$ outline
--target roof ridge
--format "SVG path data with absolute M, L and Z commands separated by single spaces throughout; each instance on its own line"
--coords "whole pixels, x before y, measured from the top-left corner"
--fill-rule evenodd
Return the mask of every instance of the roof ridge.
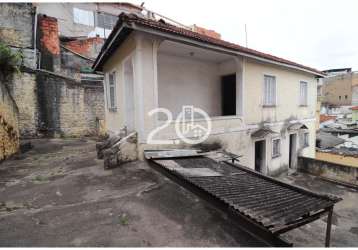
M 215 38 L 187 29 L 173 25 L 162 20 L 157 21 L 152 19 L 141 17 L 133 13 L 127 14 L 123 12 L 119 15 L 119 19 L 116 24 L 116 25 L 111 34 L 104 45 L 102 49 L 104 49 L 107 45 L 114 35 L 114 31 L 119 29 L 119 26 L 124 22 L 131 23 L 135 23 L 149 27 L 153 29 L 158 29 L 162 31 L 167 32 L 173 33 L 193 39 L 212 44 L 218 46 L 224 47 L 235 50 L 239 52 L 248 54 L 254 56 L 291 66 L 300 68 L 304 70 L 310 71 L 318 75 L 325 75 L 325 73 L 317 69 L 300 64 L 286 59 L 253 49 L 245 47 L 241 45 L 234 43 L 221 39 Z

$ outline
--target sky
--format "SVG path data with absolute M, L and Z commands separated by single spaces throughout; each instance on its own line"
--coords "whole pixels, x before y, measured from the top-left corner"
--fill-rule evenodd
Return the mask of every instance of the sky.
M 191 0 L 126 0 L 139 5 L 144 1 L 147 8 L 187 25 L 195 24 L 221 33 L 222 39 L 245 46 L 245 23 L 247 27 L 248 47 L 322 70 L 331 68 L 350 67 L 358 71 L 358 0 L 249 0 L 223 0 L 217 1 Z

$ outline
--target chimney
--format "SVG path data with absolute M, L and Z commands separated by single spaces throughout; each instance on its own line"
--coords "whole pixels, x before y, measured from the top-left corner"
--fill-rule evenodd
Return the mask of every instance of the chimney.
M 49 17 L 45 15 L 38 15 L 38 30 L 39 34 L 38 39 L 38 47 L 41 53 L 41 63 L 40 68 L 48 70 L 54 72 L 58 72 L 60 67 L 60 45 L 58 25 L 57 18 Z

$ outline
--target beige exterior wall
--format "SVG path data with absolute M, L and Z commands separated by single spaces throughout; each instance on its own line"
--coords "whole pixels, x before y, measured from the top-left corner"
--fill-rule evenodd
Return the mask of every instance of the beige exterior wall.
M 317 90 L 317 81 L 314 76 L 291 70 L 281 67 L 275 66 L 268 64 L 263 64 L 256 61 L 246 60 L 245 64 L 244 87 L 245 91 L 244 98 L 244 112 L 245 122 L 249 124 L 254 123 L 269 122 L 283 122 L 287 120 L 315 119 L 315 114 Z M 276 77 L 276 93 L 277 105 L 274 107 L 263 107 L 264 81 L 264 75 L 271 75 Z M 305 107 L 300 107 L 299 103 L 300 85 L 300 81 L 304 81 L 308 83 L 308 105 Z
M 322 103 L 340 106 L 343 105 L 352 105 L 352 87 L 358 85 L 358 74 L 354 72 L 325 78 L 323 80 L 322 93 L 323 99 Z
M 123 106 L 124 92 L 124 87 L 122 79 L 123 79 L 123 61 L 127 58 L 134 53 L 136 46 L 135 41 L 133 35 L 129 39 L 124 42 L 120 48 L 116 50 L 112 56 L 104 66 L 103 71 L 105 74 L 104 88 L 105 96 L 105 122 L 106 130 L 111 134 L 119 132 L 120 128 L 124 127 L 124 110 Z M 108 74 L 114 71 L 116 72 L 116 76 L 117 82 L 116 86 L 117 108 L 117 112 L 110 111 L 108 107 Z
M 349 166 L 353 167 L 358 168 L 358 158 L 354 157 L 341 155 L 330 153 L 320 152 L 316 152 L 316 159 L 328 162 L 330 162 L 342 165 Z
M 207 142 L 218 142 L 229 151 L 242 156 L 240 163 L 254 169 L 255 149 L 255 141 L 250 137 L 252 133 L 264 125 L 269 127 L 276 132 L 281 140 L 281 156 L 273 159 L 272 154 L 272 136 L 265 137 L 266 145 L 266 165 L 265 172 L 269 174 L 275 174 L 288 167 L 289 157 L 289 134 L 286 129 L 289 124 L 300 122 L 307 126 L 309 134 L 309 147 L 304 148 L 300 146 L 302 142 L 301 132 L 297 131 L 296 153 L 308 157 L 315 158 L 315 123 L 317 88 L 317 81 L 313 75 L 265 63 L 260 63 L 256 61 L 246 60 L 238 56 L 236 64 L 225 67 L 227 72 L 237 71 L 237 94 L 238 104 L 237 113 L 241 114 L 240 107 L 244 108 L 242 115 L 223 117 L 214 117 L 212 121 L 212 132 Z M 161 121 L 155 116 L 149 116 L 148 112 L 159 106 L 158 97 L 158 73 L 157 52 L 161 40 L 138 33 L 134 33 L 114 54 L 104 67 L 104 72 L 108 73 L 114 69 L 117 71 L 117 104 L 122 103 L 122 109 L 119 105 L 116 113 L 109 112 L 106 107 L 106 121 L 107 127 L 112 133 L 117 131 L 125 125 L 123 94 L 122 70 L 124 59 L 132 53 L 134 70 L 135 108 L 135 128 L 138 133 L 139 147 L 140 152 L 145 149 L 152 149 L 176 147 L 185 147 L 189 145 L 147 145 L 146 140 L 151 131 L 161 125 L 165 125 L 165 121 Z M 277 108 L 262 108 L 263 96 L 264 74 L 276 75 L 277 81 Z M 154 139 L 164 139 L 178 144 L 178 138 L 175 132 L 175 122 L 171 123 L 156 134 Z M 308 82 L 308 105 L 304 107 L 299 107 L 299 86 L 301 80 Z

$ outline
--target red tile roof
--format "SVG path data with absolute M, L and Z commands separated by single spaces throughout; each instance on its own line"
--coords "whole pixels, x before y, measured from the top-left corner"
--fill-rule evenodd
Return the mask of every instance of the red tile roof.
M 322 115 L 320 115 L 320 123 L 331 120 L 335 120 L 336 118 L 336 116 Z
M 354 107 L 350 108 L 353 110 L 358 110 L 358 106 L 356 106 Z
M 295 67 L 312 72 L 318 75 L 324 75 L 324 73 L 316 69 L 299 64 L 288 60 L 265 53 L 261 52 L 219 39 L 208 36 L 169 24 L 162 21 L 156 21 L 151 19 L 141 18 L 134 14 L 127 14 L 123 13 L 119 15 L 119 19 L 116 25 L 111 34 L 107 40 L 108 42 L 114 38 L 115 31 L 124 23 L 131 24 L 135 24 L 143 27 L 152 29 L 166 33 L 172 34 L 195 40 L 213 45 L 219 46 L 228 49 L 230 49 L 253 56 L 284 64 Z M 105 48 L 106 48 L 108 43 L 105 43 L 94 65 L 96 69 L 97 68 L 96 64 Z

